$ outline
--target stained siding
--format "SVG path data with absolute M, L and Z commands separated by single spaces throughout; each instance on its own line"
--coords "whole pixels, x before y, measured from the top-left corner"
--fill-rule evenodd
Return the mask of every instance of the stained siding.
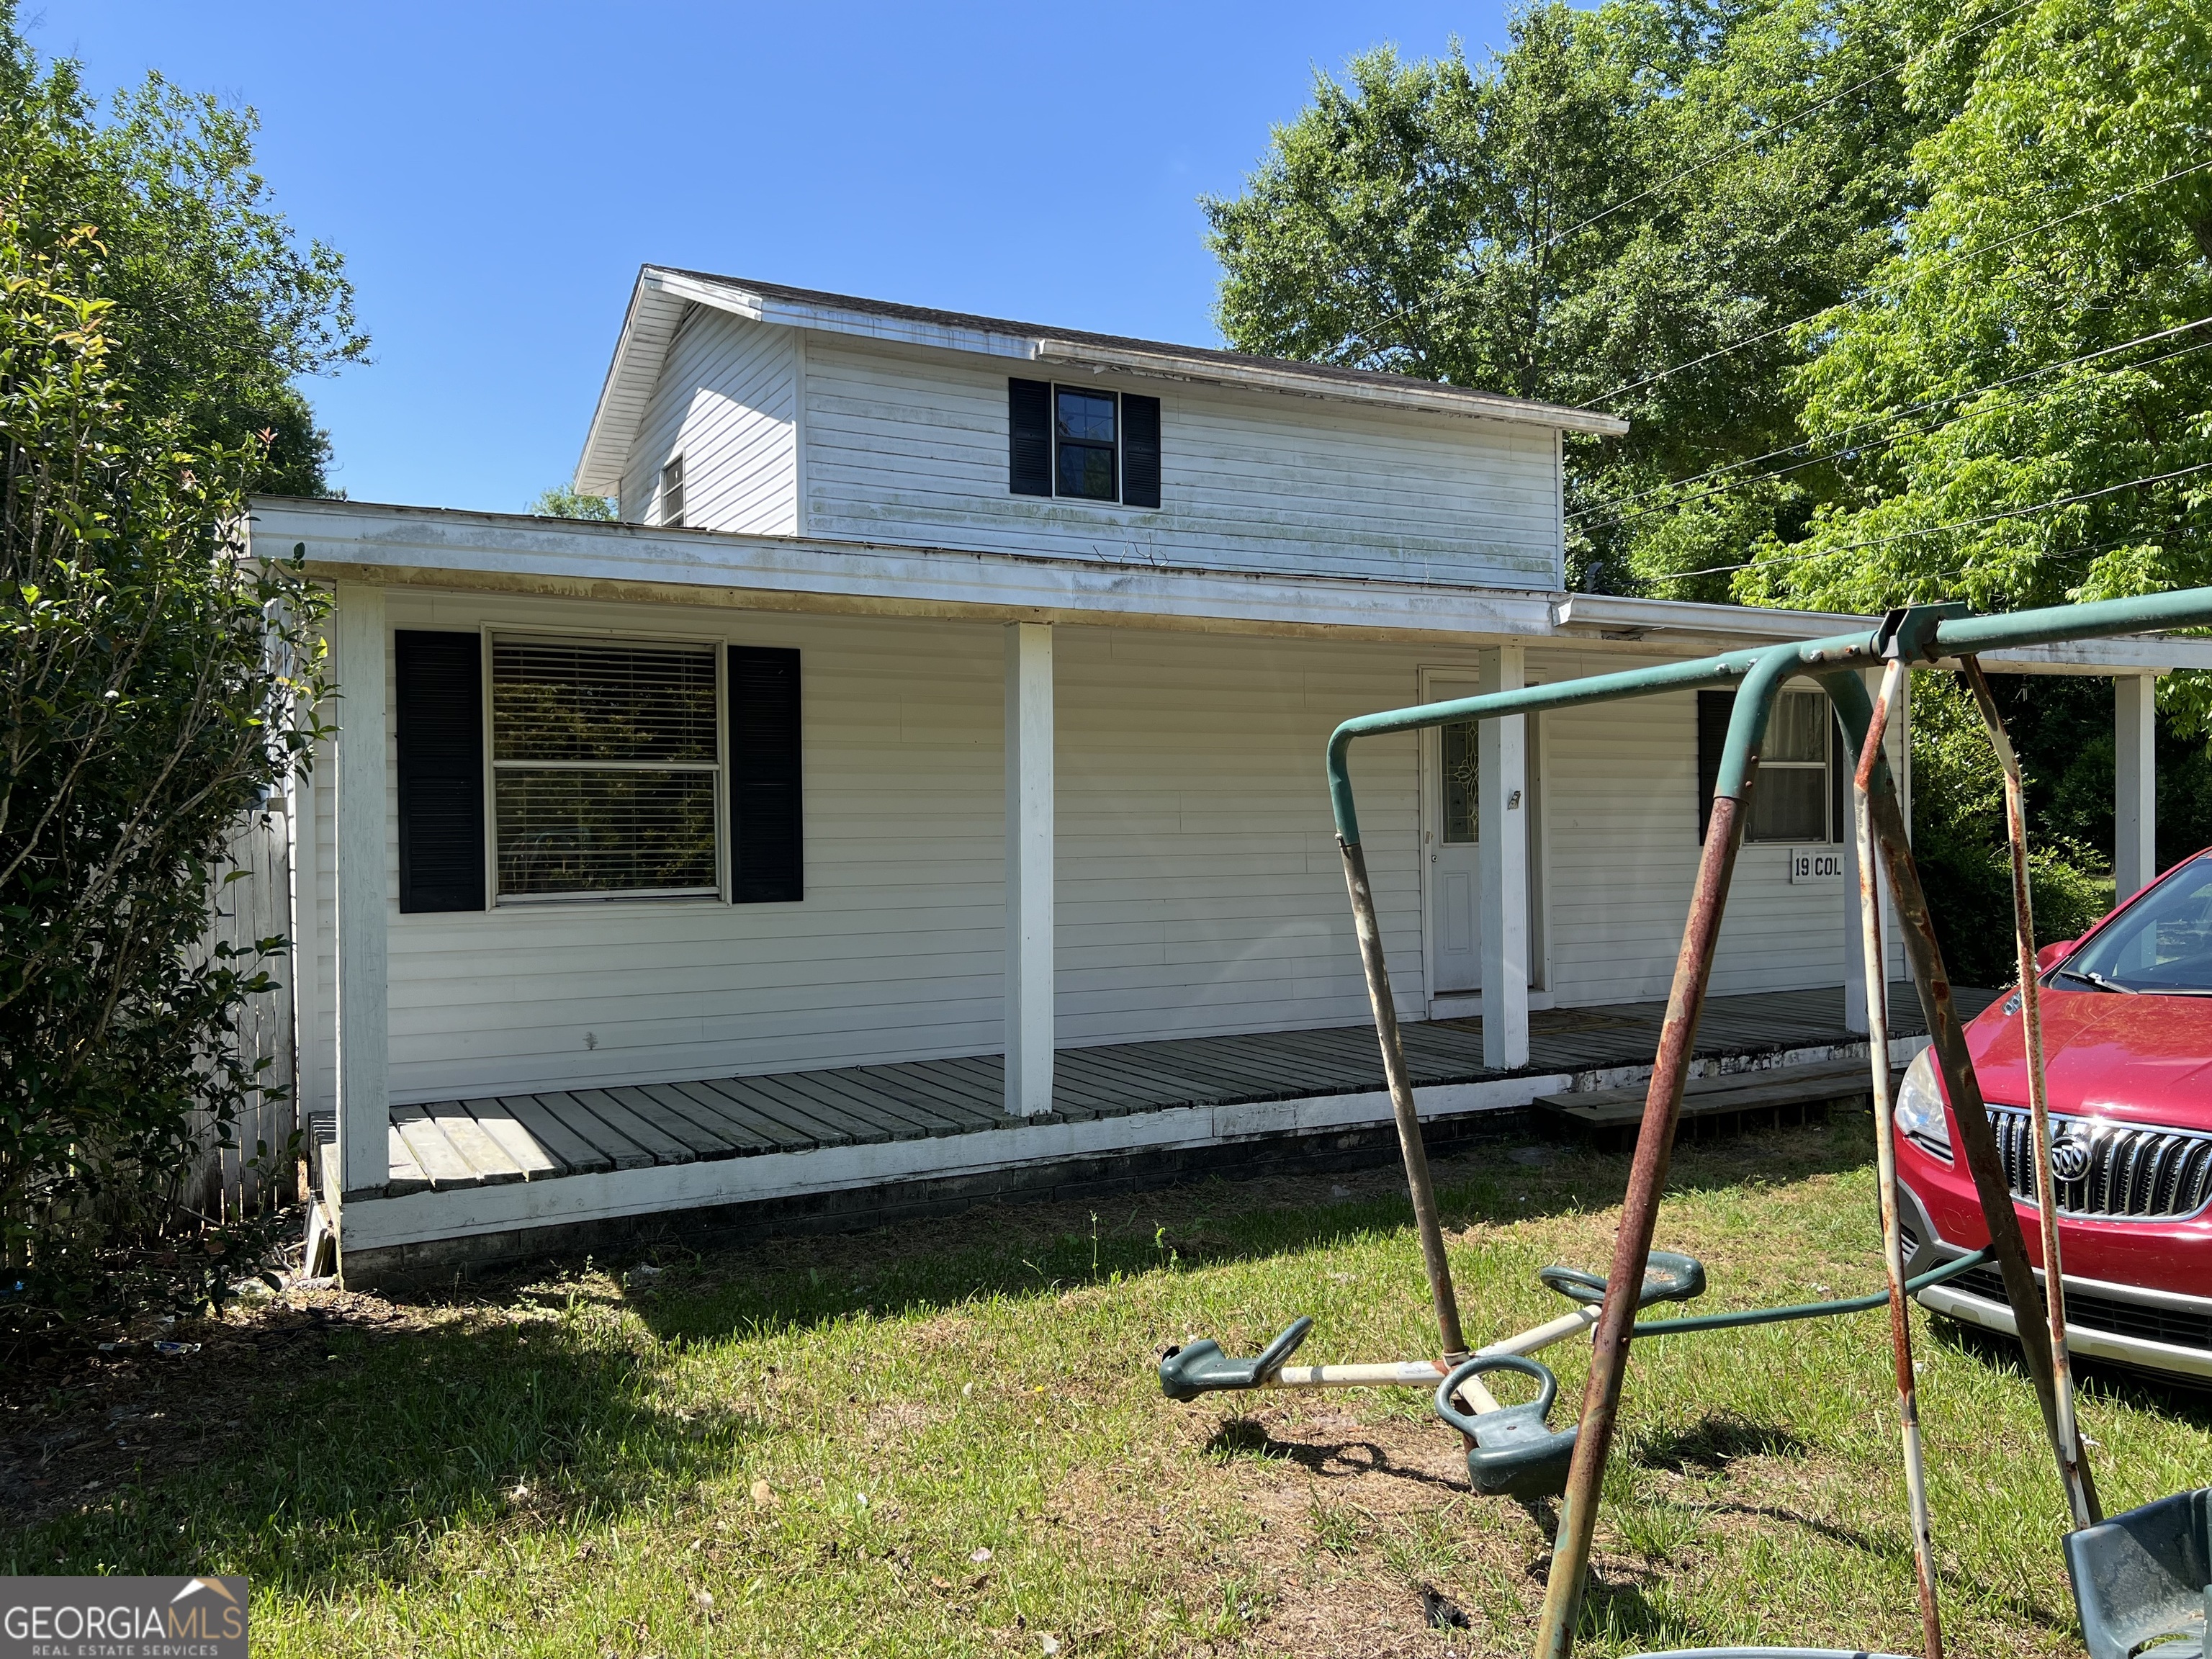
M 685 523 L 693 527 L 745 533 L 786 534 L 795 532 L 798 509 L 797 410 L 799 337 L 793 330 L 756 324 L 694 306 L 677 329 L 662 374 L 646 410 L 623 477 L 620 497 L 624 518 L 641 522 L 660 521 L 659 469 L 674 455 L 684 458 Z
M 1224 569 L 1414 580 L 1529 589 L 1559 586 L 1559 496 L 1555 434 L 1539 427 L 1370 410 L 1344 404 L 1110 376 L 1083 376 L 1084 385 L 1143 392 L 1163 398 L 1163 507 L 1156 510 L 1012 495 L 1008 489 L 1007 364 L 817 335 L 805 347 L 805 534 Z

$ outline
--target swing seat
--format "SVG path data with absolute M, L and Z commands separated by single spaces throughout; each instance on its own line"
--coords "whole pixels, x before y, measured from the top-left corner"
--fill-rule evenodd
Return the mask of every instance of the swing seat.
M 1158 1365 L 1163 1392 L 1170 1399 L 1187 1402 L 1206 1392 L 1256 1389 L 1282 1367 L 1310 1334 L 1314 1320 L 1301 1316 L 1279 1334 L 1255 1358 L 1246 1359 L 1224 1355 L 1214 1339 L 1200 1339 L 1166 1352 Z
M 2154 1502 L 2064 1537 L 2068 1569 L 2090 1659 L 2124 1659 L 2146 1647 L 2156 1659 L 2200 1659 L 2204 1651 L 2208 1599 L 2212 1590 L 2212 1489 L 2198 1489 Z
M 1529 1500 L 1563 1494 L 1577 1436 L 1577 1426 L 1553 1431 L 1546 1421 L 1557 1392 L 1556 1378 L 1542 1364 L 1517 1354 L 1474 1357 L 1454 1369 L 1438 1387 L 1434 1403 L 1439 1418 L 1472 1440 L 1467 1455 L 1470 1480 L 1477 1493 Z M 1454 1396 L 1466 1381 L 1485 1371 L 1510 1370 L 1537 1379 L 1540 1391 L 1534 1401 L 1469 1416 L 1460 1409 Z
M 1686 1254 L 1655 1249 L 1647 1254 L 1644 1279 L 1638 1304 L 1639 1308 L 1661 1301 L 1689 1301 L 1703 1294 L 1707 1286 L 1706 1271 L 1697 1259 Z M 1539 1270 L 1541 1283 L 1571 1300 L 1589 1306 L 1601 1303 L 1607 1285 L 1605 1277 L 1555 1263 Z

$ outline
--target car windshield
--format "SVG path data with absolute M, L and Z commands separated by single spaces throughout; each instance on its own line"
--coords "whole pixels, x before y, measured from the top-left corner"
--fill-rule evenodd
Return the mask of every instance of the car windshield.
M 2053 976 L 2062 984 L 2081 989 L 2092 986 L 2119 991 L 2212 994 L 2212 855 L 2200 855 L 2173 872 L 2066 961 Z

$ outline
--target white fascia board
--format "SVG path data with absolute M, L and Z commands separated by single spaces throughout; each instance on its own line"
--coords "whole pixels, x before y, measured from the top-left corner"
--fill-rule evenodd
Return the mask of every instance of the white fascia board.
M 303 548 L 309 573 L 320 578 L 799 611 L 1181 628 L 1212 631 L 1390 638 L 1548 636 L 1553 593 L 1327 578 L 1273 576 L 852 542 L 838 542 L 349 502 L 276 498 L 256 500 L 249 516 L 249 544 L 276 558 Z
M 1627 420 L 1595 411 L 1536 403 L 1446 385 L 1408 379 L 1404 384 L 1342 382 L 1326 376 L 1302 374 L 1293 368 L 1229 362 L 1212 358 L 1047 338 L 1037 342 L 1037 360 L 1240 389 L 1260 390 L 1355 404 L 1502 421 L 1599 435 L 1622 435 L 1631 428 Z
M 1601 638 L 1644 640 L 1653 646 L 1673 647 L 1699 641 L 1722 651 L 1761 643 L 1811 640 L 1870 629 L 1880 619 L 1853 615 L 1601 595 L 1571 594 L 1555 607 L 1555 624 L 1563 631 L 1595 634 Z M 1981 656 L 1984 669 L 1997 672 L 2099 674 L 2212 668 L 2212 640 L 2151 635 L 2121 636 L 2042 646 Z M 1955 667 L 1948 659 L 1939 666 Z
M 683 273 L 648 269 L 641 281 L 674 297 L 729 313 L 747 320 L 960 352 L 1030 360 L 1036 356 L 1036 342 L 1030 337 L 959 327 L 769 297 L 732 285 L 705 281 Z
M 658 380 L 684 301 L 648 281 L 649 274 L 641 276 L 635 288 L 571 485 L 580 493 L 612 495 L 619 490 L 623 472 L 646 407 Z
M 1301 373 L 1296 367 L 1229 362 L 1206 354 L 1150 350 L 941 324 L 768 296 L 686 274 L 649 268 L 640 281 L 669 295 L 722 310 L 750 320 L 933 349 L 1100 369 L 1234 388 L 1273 392 L 1355 404 L 1504 421 L 1602 435 L 1620 435 L 1630 430 L 1627 420 L 1596 411 L 1571 409 L 1407 378 L 1402 382 L 1352 383 L 1327 375 Z

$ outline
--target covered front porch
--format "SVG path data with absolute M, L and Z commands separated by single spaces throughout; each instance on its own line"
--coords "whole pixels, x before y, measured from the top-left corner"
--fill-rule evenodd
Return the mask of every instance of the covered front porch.
M 262 508 L 256 527 L 332 584 L 340 732 L 294 800 L 294 968 L 303 1114 L 349 1279 L 583 1247 L 658 1213 L 686 1235 L 770 1213 L 866 1217 L 1073 1182 L 1151 1183 L 1333 1137 L 1347 1158 L 1389 1148 L 1389 1117 L 1319 761 L 1337 721 L 1373 709 L 1834 631 L 1843 619 L 1591 597 L 1137 570 L 1101 584 L 1061 562 L 528 521 L 334 502 Z M 1620 1086 L 1649 1065 L 1700 842 L 1702 708 L 1687 694 L 1486 723 L 1471 800 L 1449 803 L 1440 744 L 1380 738 L 1358 757 L 1383 933 L 1426 1119 L 1439 1137 L 1488 1133 L 1540 1094 Z M 709 872 L 666 891 L 508 890 L 500 779 L 501 653 L 546 647 L 683 660 L 726 683 L 699 704 L 714 823 Z M 1747 847 L 1703 1038 L 1709 1066 L 1844 1058 L 1865 1030 L 1832 787 L 1803 789 L 1809 827 Z M 2212 656 L 2202 642 L 2120 639 L 1990 660 L 1996 671 L 2104 674 L 2119 682 L 2120 891 L 2150 878 L 2152 675 Z M 781 767 L 791 881 L 764 895 L 739 886 L 736 805 L 765 753 L 733 713 L 733 652 L 793 665 Z M 423 641 L 439 641 L 453 675 L 429 676 Z M 1472 914 L 1443 900 L 1454 881 L 1478 896 Z M 1817 743 L 1798 763 L 1834 783 Z
M 1058 1053 L 1050 1113 L 1016 1115 L 1006 1109 L 1004 1057 L 997 1054 L 611 1087 L 587 1086 L 392 1107 L 387 1132 L 389 1176 L 381 1197 L 352 1199 L 345 1214 L 349 1281 L 437 1279 L 478 1264 L 634 1237 L 659 1213 L 682 1208 L 685 1237 L 696 1240 L 823 1217 L 877 1222 L 1012 1194 L 1108 1190 L 1209 1168 L 1247 1170 L 1283 1158 L 1386 1159 L 1394 1155 L 1389 1107 L 1372 1028 L 1364 1025 L 1105 1045 Z M 1404 1032 L 1427 1133 L 1439 1145 L 1498 1135 L 1538 1096 L 1614 1087 L 1647 1074 L 1666 1005 L 1654 1001 L 1530 1014 L 1528 1061 L 1507 1069 L 1486 1064 L 1480 1017 L 1416 1023 Z M 1775 1079 L 1865 1055 L 1838 988 L 1717 997 L 1708 1004 L 1697 1048 L 1703 1073 L 1751 1072 Z M 1893 987 L 1893 1060 L 1917 1048 L 1924 1035 L 1910 985 Z M 1992 994 L 1961 991 L 1964 1012 L 1976 1012 Z

